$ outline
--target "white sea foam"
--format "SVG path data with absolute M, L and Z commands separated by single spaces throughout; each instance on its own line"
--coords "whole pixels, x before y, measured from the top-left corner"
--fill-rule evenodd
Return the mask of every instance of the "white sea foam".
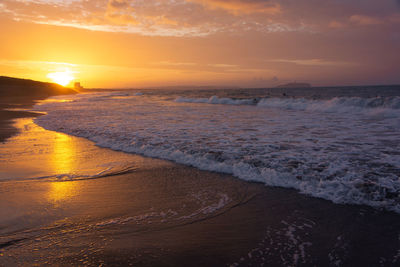
M 288 218 L 291 222 L 289 223 L 283 220 L 278 228 L 268 227 L 265 235 L 258 244 L 257 246 L 249 251 L 246 256 L 241 257 L 240 261 L 244 262 L 248 265 L 255 265 L 250 263 L 255 263 L 268 266 L 271 261 L 271 258 L 276 258 L 277 262 L 280 262 L 279 265 L 284 266 L 312 265 L 313 258 L 309 255 L 313 245 L 311 242 L 310 233 L 315 225 L 316 224 L 304 218 L 300 217 L 294 219 Z M 239 266 L 238 261 L 230 266 Z
M 267 185 L 295 188 L 303 193 L 331 200 L 337 203 L 350 203 L 370 205 L 400 212 L 400 144 L 399 97 L 381 99 L 335 98 L 330 100 L 280 99 L 262 99 L 256 105 L 190 105 L 180 102 L 190 102 L 180 97 L 175 102 L 147 96 L 116 99 L 108 97 L 110 94 L 97 94 L 92 96 L 75 96 L 75 101 L 63 103 L 54 102 L 36 106 L 36 110 L 47 111 L 48 115 L 37 117 L 36 122 L 45 128 L 87 138 L 94 141 L 97 145 L 117 150 L 170 160 L 202 169 L 228 173 L 245 180 L 261 182 Z M 232 100 L 220 100 L 226 98 L 192 98 L 191 102 L 225 104 Z M 350 107 L 344 113 L 345 107 Z
M 200 103 L 217 104 L 238 105 L 253 105 L 257 104 L 256 99 L 240 99 L 224 98 L 220 98 L 216 96 L 213 96 L 209 98 L 191 98 L 179 97 L 175 99 L 175 102 L 179 102 L 184 103 L 184 102 L 189 103 Z
M 373 98 L 351 97 L 337 97 L 327 100 L 316 100 L 301 98 L 292 98 L 288 97 L 284 98 L 258 98 L 244 99 L 220 98 L 216 96 L 213 96 L 209 98 L 191 98 L 179 97 L 175 99 L 175 102 L 182 103 L 201 103 L 214 104 L 237 105 L 257 105 L 258 107 L 284 109 L 296 110 L 305 111 L 303 110 L 326 112 L 339 112 L 343 113 L 350 112 L 368 112 L 371 114 L 380 114 L 385 112 L 389 115 L 400 116 L 400 97 L 377 97 Z
M 390 112 L 394 114 L 400 115 L 400 97 L 378 97 L 372 98 L 350 97 L 337 97 L 327 100 L 312 100 L 301 98 L 266 98 L 259 101 L 258 106 L 262 107 L 290 109 L 295 110 L 301 110 L 333 112 L 340 112 L 344 113 L 349 112 L 359 112 L 366 111 L 370 113 Z

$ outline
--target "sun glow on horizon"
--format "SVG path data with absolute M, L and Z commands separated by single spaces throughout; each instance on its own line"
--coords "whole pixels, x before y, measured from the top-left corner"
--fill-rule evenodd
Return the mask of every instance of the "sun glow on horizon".
M 51 79 L 54 82 L 63 86 L 64 86 L 68 85 L 71 81 L 75 79 L 74 75 L 73 77 L 73 72 L 68 69 L 64 70 L 66 71 L 60 72 L 54 72 L 47 74 L 47 77 Z

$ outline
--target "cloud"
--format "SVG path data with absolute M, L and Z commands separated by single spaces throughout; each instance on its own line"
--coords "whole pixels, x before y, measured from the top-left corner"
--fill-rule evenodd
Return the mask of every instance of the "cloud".
M 311 33 L 323 32 L 329 29 L 373 25 L 385 26 L 398 23 L 399 19 L 393 11 L 394 0 L 382 0 L 381 4 L 375 4 L 374 0 L 363 0 L 361 4 L 360 0 L 325 0 L 323 5 L 319 5 L 317 0 L 292 1 L 288 0 L 126 0 L 0 0 L 0 15 L 9 17 L 14 20 L 60 26 L 72 27 L 97 31 L 130 33 L 151 36 L 183 36 L 200 37 L 222 33 L 237 35 L 250 33 L 267 35 L 277 33 Z
M 76 3 L 81 2 L 81 0 L 66 0 L 62 1 L 58 0 L 14 0 L 15 2 L 19 2 L 29 4 L 39 4 L 55 6 L 62 6 L 64 7 L 69 6 Z
M 331 61 L 320 59 L 273 59 L 275 60 L 270 60 L 270 62 L 285 63 L 289 63 L 298 65 L 311 66 L 337 66 L 354 65 L 353 63 L 349 62 L 335 61 Z
M 116 8 L 116 9 L 125 8 L 129 6 L 129 2 L 125 0 L 109 0 L 108 4 L 110 8 L 111 7 Z
M 68 0 L 64 1 L 54 0 L 2 0 L 2 8 L 0 14 L 6 14 L 15 20 L 33 22 L 33 23 L 72 27 L 97 31 L 134 33 L 151 36 L 205 36 L 214 34 L 218 32 L 228 32 L 235 33 L 252 31 L 265 33 L 303 30 L 298 27 L 279 21 L 275 21 L 263 15 L 279 15 L 281 10 L 280 5 L 268 0 L 234 0 L 230 1 L 214 0 L 115 0 Z
M 330 22 L 328 26 L 331 28 L 339 29 L 342 28 L 346 27 L 346 23 L 345 25 L 344 23 L 334 20 Z
M 393 16 L 389 17 L 389 21 L 392 23 L 398 24 L 399 22 L 400 24 L 400 14 L 394 14 Z
M 370 25 L 376 25 L 383 24 L 384 22 L 382 19 L 375 17 L 363 15 L 358 15 L 352 15 L 349 19 L 350 21 L 359 25 L 367 26 Z
M 278 3 L 274 3 L 268 0 L 233 0 L 229 1 L 221 0 L 186 0 L 189 2 L 194 2 L 202 5 L 210 9 L 222 9 L 236 15 L 244 14 L 248 14 L 259 13 L 268 14 L 272 15 L 281 13 L 281 7 Z
M 236 68 L 240 67 L 238 65 L 228 64 L 218 63 L 220 64 L 208 64 L 209 66 L 219 68 Z
M 159 62 L 153 63 L 153 65 L 170 66 L 176 67 L 183 66 L 181 67 L 196 66 L 197 64 L 198 63 L 190 62 L 179 62 L 165 61 L 161 61 Z
M 121 25 L 136 25 L 140 23 L 137 21 L 133 15 L 136 11 L 130 6 L 128 1 L 124 0 L 109 0 L 108 4 L 107 5 L 107 9 L 105 14 L 105 18 L 112 24 Z

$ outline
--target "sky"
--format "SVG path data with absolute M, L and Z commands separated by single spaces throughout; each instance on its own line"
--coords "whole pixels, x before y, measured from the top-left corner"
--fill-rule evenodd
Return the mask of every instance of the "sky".
M 71 84 L 78 80 L 84 87 L 101 88 L 124 88 L 190 85 L 203 86 L 270 87 L 290 82 L 308 82 L 314 86 L 400 84 L 400 0 L 198 0 L 0 0 L 0 75 L 47 81 L 60 81 L 53 77 L 61 77 Z

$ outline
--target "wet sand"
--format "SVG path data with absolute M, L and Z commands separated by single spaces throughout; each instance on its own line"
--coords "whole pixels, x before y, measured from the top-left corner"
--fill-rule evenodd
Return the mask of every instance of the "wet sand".
M 400 215 L 391 212 L 381 211 L 364 206 L 339 205 L 323 200 L 302 195 L 293 190 L 267 187 L 261 184 L 244 182 L 229 175 L 203 171 L 165 161 L 119 152 L 97 147 L 90 141 L 46 130 L 34 124 L 31 119 L 18 119 L 15 125 L 19 130 L 19 134 L 12 137 L 0 146 L 0 266 L 176 266 L 387 266 L 398 266 L 400 262 Z
M 12 126 L 12 120 L 16 118 L 33 117 L 41 114 L 18 109 L 29 109 L 38 101 L 45 99 L 50 96 L 64 94 L 73 94 L 77 91 L 52 83 L 40 82 L 31 80 L 0 76 L 0 143 L 5 142 L 3 141 L 17 133 L 17 129 Z
M 41 98 L 33 96 L 19 97 L 3 97 L 2 95 L 0 102 L 0 143 L 4 142 L 8 138 L 16 134 L 18 129 L 12 126 L 13 124 L 13 119 L 20 118 L 28 117 L 32 117 L 40 115 L 40 114 L 34 112 L 15 110 L 12 109 L 26 109 L 30 108 L 34 105 L 37 100 L 44 99 L 45 97 Z

